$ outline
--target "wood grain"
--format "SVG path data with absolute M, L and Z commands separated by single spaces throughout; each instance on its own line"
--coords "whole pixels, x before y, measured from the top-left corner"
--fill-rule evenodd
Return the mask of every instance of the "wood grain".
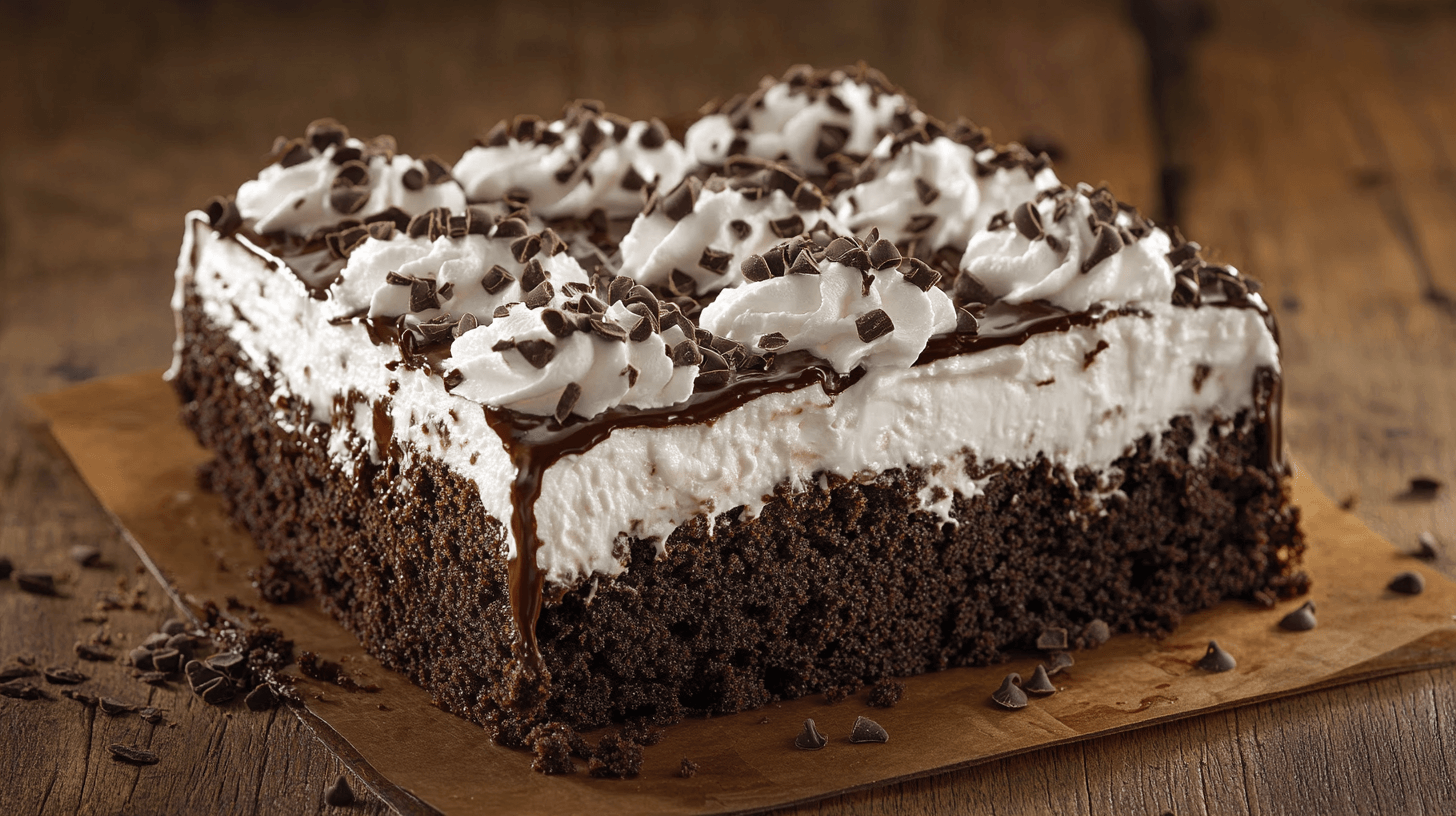
M 362 133 L 393 132 L 406 150 L 450 157 L 497 119 L 520 112 L 553 113 L 565 98 L 595 96 L 626 115 L 687 111 L 796 62 L 837 63 L 867 58 L 939 115 L 969 114 L 1007 139 L 1040 132 L 1065 146 L 1064 178 L 1109 181 L 1121 196 L 1154 210 L 1162 161 L 1177 160 L 1189 173 L 1179 218 L 1190 235 L 1265 281 L 1282 320 L 1289 387 L 1287 431 L 1298 461 L 1337 497 L 1356 496 L 1355 513 L 1403 546 L 1425 528 L 1456 546 L 1456 513 L 1449 488 L 1428 504 L 1397 499 L 1411 474 L 1456 481 L 1456 315 L 1444 297 L 1456 289 L 1456 11 L 1443 2 L 1309 4 L 1222 0 L 1212 6 L 1212 27 L 1191 51 L 1173 124 L 1160 129 L 1149 109 L 1143 45 L 1119 2 L 1030 2 L 971 8 L 959 3 L 847 2 L 830 9 L 765 2 L 498 5 L 331 3 L 305 8 L 156 3 L 147 14 L 122 4 L 0 3 L 0 192 L 0 556 L 66 574 L 62 598 L 36 598 L 0 581 L 0 662 L 22 654 L 70 665 L 72 644 L 104 628 L 118 654 L 169 616 L 159 593 L 66 463 L 20 408 L 20 397 L 86 378 L 165 364 L 172 334 L 167 306 L 183 211 L 253 175 L 273 137 L 330 114 Z M 798 808 L 799 813 L 1446 813 L 1456 811 L 1456 670 L 1436 670 L 1380 680 L 1120 735 Z M 88 692 L 163 706 L 167 725 L 104 716 L 66 699 L 0 702 L 0 751 L 12 761 L 0 783 L 0 812 L 322 813 L 322 791 L 344 768 L 291 716 L 206 707 L 181 690 L 143 687 L 118 664 L 85 664 Z M 104 625 L 81 620 L 117 584 L 147 589 L 145 610 L 109 612 Z M 110 741 L 151 745 L 163 762 L 139 769 L 108 759 Z M 65 557 L 78 541 L 101 547 L 108 567 L 82 570 Z M 355 812 L 384 810 L 368 798 Z

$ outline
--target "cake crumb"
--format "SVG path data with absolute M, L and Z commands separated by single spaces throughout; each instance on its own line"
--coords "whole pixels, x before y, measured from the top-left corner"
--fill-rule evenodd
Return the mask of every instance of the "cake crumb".
M 679 772 L 679 776 L 683 778 L 690 778 L 696 775 L 699 767 L 698 764 L 685 757 L 681 761 Z
M 873 707 L 886 708 L 894 707 L 902 698 L 905 688 L 904 683 L 889 678 L 885 678 L 875 683 L 871 690 L 867 704 Z
M 576 773 L 577 768 L 572 759 L 574 731 L 562 723 L 554 722 L 538 726 L 527 735 L 526 742 L 535 755 L 531 768 L 540 773 L 551 775 Z
M 621 733 L 606 734 L 601 740 L 588 763 L 589 774 L 596 777 L 615 778 L 635 777 L 640 773 L 643 757 L 642 747 Z

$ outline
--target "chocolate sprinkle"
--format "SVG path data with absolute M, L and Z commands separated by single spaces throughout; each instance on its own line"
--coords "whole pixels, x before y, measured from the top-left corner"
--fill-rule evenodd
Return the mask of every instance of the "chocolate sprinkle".
M 99 702 L 99 709 L 105 714 L 109 716 L 119 716 L 137 711 L 136 706 L 124 702 L 112 697 L 102 697 Z
M 799 735 L 794 740 L 794 746 L 801 750 L 820 750 L 827 745 L 827 738 L 817 730 L 815 721 L 811 718 L 804 721 L 803 728 Z
M 1019 674 L 1013 672 L 1007 675 L 1000 686 L 991 696 L 992 701 L 1005 708 L 1014 710 L 1024 708 L 1029 704 L 1026 694 L 1020 686 L 1021 678 Z
M 1018 231 L 1029 240 L 1035 241 L 1045 236 L 1045 231 L 1040 213 L 1033 202 L 1028 201 L 1015 208 L 1012 217 L 1012 221 Z
M 554 358 L 557 348 L 549 341 L 538 339 L 520 341 L 515 344 L 515 348 L 526 360 L 529 364 L 538 369 L 542 368 Z
M 740 266 L 740 270 L 746 281 L 753 282 L 758 282 L 770 279 L 773 275 L 764 257 L 760 255 L 751 255 L 744 259 Z
M 1030 679 L 1023 687 L 1026 692 L 1040 696 L 1046 696 L 1057 693 L 1058 688 L 1050 681 L 1047 667 L 1043 664 L 1039 664 Z
M 107 747 L 114 760 L 137 765 L 153 765 L 159 763 L 159 755 L 154 752 L 137 747 L 120 744 L 111 744 Z
M 1284 616 L 1279 622 L 1279 627 L 1289 631 L 1307 631 L 1316 627 L 1315 606 L 1312 601 L 1307 601 L 1297 609 Z
M 870 266 L 877 270 L 898 266 L 902 260 L 901 254 L 892 242 L 882 238 L 871 245 L 868 251 L 868 258 Z
M 1099 224 L 1096 231 L 1094 247 L 1082 264 L 1080 270 L 1085 275 L 1103 261 L 1115 254 L 1123 248 L 1123 242 L 1116 229 L 1106 224 Z
M 1390 591 L 1407 595 L 1418 595 L 1423 592 L 1425 584 L 1424 578 L 1419 572 L 1405 571 L 1396 575 L 1387 586 Z
M 1220 647 L 1216 641 L 1210 640 L 1205 655 L 1196 664 L 1198 668 L 1211 673 L 1221 673 L 1234 669 L 1237 664 L 1235 658 Z
M 1062 650 L 1068 647 L 1068 636 L 1065 628 L 1053 627 L 1042 631 L 1036 642 L 1036 648 L 1040 650 Z
M 804 229 L 804 223 L 801 217 L 796 214 L 787 217 L 769 221 L 770 230 L 778 237 L 787 238 L 800 234 Z
M 855 721 L 849 739 L 850 743 L 887 743 L 889 738 L 888 734 L 882 726 L 870 719 L 859 715 Z
M 882 309 L 876 309 L 862 315 L 856 319 L 856 327 L 858 335 L 862 342 L 870 343 L 892 332 L 894 326 L 888 314 Z

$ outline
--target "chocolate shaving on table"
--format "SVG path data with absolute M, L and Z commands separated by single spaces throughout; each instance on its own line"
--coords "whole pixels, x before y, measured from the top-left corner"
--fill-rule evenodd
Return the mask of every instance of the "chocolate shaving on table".
M 154 669 L 161 672 L 170 673 L 178 671 L 182 666 L 184 658 L 180 650 L 172 648 L 165 648 L 152 652 L 152 662 Z
M 1023 691 L 1040 696 L 1055 694 L 1058 690 L 1049 678 L 1049 672 L 1045 664 L 1039 664 L 1031 677 L 1023 686 Z
M 112 697 L 102 697 L 99 702 L 99 710 L 109 716 L 121 716 L 126 714 L 135 712 L 138 707 Z
M 1205 654 L 1196 664 L 1198 668 L 1211 673 L 1221 673 L 1234 669 L 1237 663 L 1234 657 L 1219 646 L 1216 640 L 1210 640 Z
M 1279 627 L 1289 631 L 1307 631 L 1316 627 L 1315 606 L 1312 601 L 1307 601 L 1297 609 L 1285 615 L 1279 622 Z
M 276 707 L 279 698 L 268 683 L 261 683 L 245 696 L 244 703 L 249 710 L 255 711 L 266 711 Z
M 23 665 L 10 665 L 0 669 L 0 682 L 7 682 L 21 678 L 34 676 L 38 674 L 37 670 L 32 667 Z
M 885 729 L 876 722 L 863 716 L 858 716 L 853 724 L 849 740 L 852 743 L 860 744 L 865 743 L 888 743 L 889 736 Z
M 108 750 L 116 761 L 139 765 L 153 765 L 158 763 L 160 758 L 157 753 L 137 747 L 115 743 L 108 746 Z
M 870 343 L 894 331 L 894 326 L 888 314 L 882 309 L 876 309 L 862 315 L 856 319 L 856 327 L 858 335 L 862 342 Z
M 1387 585 L 1387 589 L 1393 592 L 1406 595 L 1418 595 L 1423 592 L 1425 585 L 1424 577 L 1419 573 L 1411 571 L 1405 571 L 1396 575 Z
M 165 686 L 170 675 L 168 672 L 156 671 L 146 671 L 136 675 L 136 679 L 144 683 L 155 686 Z
M 818 750 L 824 748 L 827 744 L 827 737 L 818 731 L 814 719 L 805 719 L 801 732 L 794 738 L 794 746 L 801 750 Z
M 196 687 L 194 691 L 199 698 L 211 705 L 221 705 L 233 699 L 237 693 L 237 689 L 230 677 L 218 676 Z
M 1124 244 L 1115 227 L 1100 222 L 1096 227 L 1093 248 L 1082 264 L 1080 270 L 1084 274 L 1088 273 L 1103 261 L 1111 257 L 1123 248 Z
M 1009 673 L 1003 680 L 1000 686 L 991 696 L 992 701 L 1001 707 L 1014 710 L 1025 708 L 1028 704 L 1028 698 L 1020 686 L 1021 678 L 1018 673 Z
M 115 660 L 115 656 L 109 652 L 99 647 L 82 642 L 77 642 L 74 646 L 74 651 L 77 656 L 84 660 L 95 662 L 110 662 Z
M 1028 201 L 1023 203 L 1014 209 L 1012 216 L 1012 221 L 1019 233 L 1029 240 L 1035 241 L 1046 236 L 1040 212 L 1033 202 Z
M 54 578 L 51 574 L 37 571 L 21 571 L 14 574 L 14 579 L 21 590 L 31 594 L 47 596 L 54 596 L 58 594 Z
M 72 546 L 69 553 L 71 559 L 81 566 L 86 567 L 94 567 L 101 563 L 101 551 L 94 546 L 82 544 Z
M 48 697 L 41 689 L 30 683 L 18 679 L 0 684 L 0 697 L 23 700 L 34 700 Z
M 529 364 L 538 369 L 542 368 L 552 360 L 556 353 L 556 347 L 548 341 L 539 339 L 517 341 L 514 347 L 526 360 Z
M 62 696 L 75 701 L 87 707 L 97 707 L 100 701 L 94 696 L 72 689 L 63 689 L 60 693 Z

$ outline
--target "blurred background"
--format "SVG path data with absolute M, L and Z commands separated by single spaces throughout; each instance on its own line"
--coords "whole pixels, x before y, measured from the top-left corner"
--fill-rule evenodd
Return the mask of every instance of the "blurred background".
M 118 564 L 138 567 L 112 526 L 22 405 L 25 395 L 167 364 L 173 332 L 168 305 L 185 212 L 255 176 L 276 135 L 300 135 L 309 120 L 333 115 L 359 135 L 395 134 L 403 151 L 454 160 L 496 121 L 523 112 L 553 117 L 570 98 L 600 98 L 612 112 L 684 122 L 703 102 L 745 91 L 796 63 L 832 66 L 866 60 L 944 120 L 962 116 L 1054 155 L 1064 181 L 1108 182 L 1117 195 L 1210 248 L 1206 255 L 1261 279 L 1281 324 L 1286 375 L 1286 437 L 1295 461 L 1341 503 L 1404 550 L 1431 530 L 1449 573 L 1456 541 L 1456 3 L 1451 0 L 1005 0 L 995 3 L 883 0 L 812 4 L 783 0 L 583 2 L 102 2 L 98 0 L 0 0 L 0 555 L 55 560 L 74 541 L 99 542 Z M 1013 812 L 1283 812 L 1291 801 L 1314 801 L 1311 811 L 1397 812 L 1413 801 L 1456 803 L 1439 713 L 1456 705 L 1451 669 L 1333 692 L 1043 752 L 1035 764 L 1002 763 L 834 803 L 868 812 L 960 809 L 975 801 Z M 216 739 L 235 770 L 217 789 L 191 783 L 211 760 L 176 775 L 177 789 L 118 792 L 114 810 L 144 793 L 160 812 L 214 812 L 221 801 L 310 812 L 319 800 L 295 781 L 338 772 L 339 764 L 290 721 L 264 727 L 235 720 L 230 742 L 219 714 L 179 713 L 201 741 Z M 56 768 L 85 767 L 90 744 L 42 716 L 0 718 L 0 744 L 27 745 L 13 778 L 47 778 L 44 800 L 112 811 L 92 775 L 56 778 Z M 103 578 L 82 576 L 73 598 L 0 638 L 0 651 L 66 649 Z M 1414 477 L 1432 478 L 1435 490 L 1410 490 Z M 1299 786 L 1331 775 L 1350 785 Z

